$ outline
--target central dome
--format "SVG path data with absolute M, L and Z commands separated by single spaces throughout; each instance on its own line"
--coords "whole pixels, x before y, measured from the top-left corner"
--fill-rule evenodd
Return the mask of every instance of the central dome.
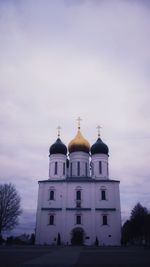
M 84 152 L 89 153 L 90 148 L 90 144 L 89 143 L 82 135 L 79 129 L 78 130 L 77 135 L 75 137 L 69 144 L 68 147 L 69 153 L 81 151 Z

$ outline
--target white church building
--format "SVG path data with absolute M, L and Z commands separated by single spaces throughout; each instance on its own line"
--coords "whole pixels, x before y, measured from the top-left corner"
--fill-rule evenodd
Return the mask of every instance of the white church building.
M 60 138 L 60 133 L 58 130 L 58 137 L 55 143 L 50 146 L 49 153 L 49 179 L 39 181 L 38 204 L 37 208 L 36 229 L 36 244 L 48 244 L 52 245 L 60 243 L 66 245 L 82 245 L 80 244 L 89 245 L 120 245 L 121 235 L 121 217 L 120 204 L 119 181 L 115 180 L 109 178 L 109 163 L 108 165 L 109 151 L 108 146 L 103 142 L 100 136 L 100 131 L 98 131 L 98 139 L 91 147 L 89 143 L 83 136 L 80 129 L 80 121 L 79 121 L 77 134 L 73 140 L 69 143 L 68 148 L 63 143 Z

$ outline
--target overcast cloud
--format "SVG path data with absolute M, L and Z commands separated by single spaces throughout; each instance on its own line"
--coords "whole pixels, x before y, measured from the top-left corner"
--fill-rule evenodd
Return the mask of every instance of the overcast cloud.
M 61 125 L 62 129 L 61 137 L 66 146 L 76 133 L 76 117 L 80 115 L 82 119 L 82 132 L 92 145 L 97 138 L 96 127 L 99 123 L 103 127 L 101 133 L 103 141 L 108 144 L 110 151 L 110 177 L 120 181 L 122 220 L 127 219 L 133 206 L 138 202 L 150 209 L 150 143 L 150 92 L 149 88 L 150 82 L 150 8 L 149 1 L 101 0 L 82 0 L 78 1 L 64 0 L 48 1 L 44 0 L 6 1 L 0 0 L 0 126 L 1 130 L 0 147 L 0 182 L 11 182 L 15 184 L 22 198 L 22 207 L 24 211 L 20 221 L 20 225 L 16 232 L 32 232 L 34 228 L 38 186 L 37 181 L 48 178 L 48 148 L 55 140 L 57 136 L 56 126 Z

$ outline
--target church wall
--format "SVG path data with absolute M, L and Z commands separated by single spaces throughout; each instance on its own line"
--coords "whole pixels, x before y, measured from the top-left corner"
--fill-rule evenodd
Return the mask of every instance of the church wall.
M 59 231 L 61 239 L 65 244 L 70 243 L 71 235 L 72 230 L 76 227 L 82 227 L 85 233 L 85 237 L 89 237 L 89 239 L 85 239 L 85 244 L 89 245 L 94 244 L 96 236 L 97 236 L 101 245 L 111 245 L 119 244 L 120 240 L 121 221 L 119 215 L 120 215 L 119 192 L 119 183 L 103 182 L 88 183 L 84 182 L 51 182 L 49 183 L 40 183 L 39 190 L 39 197 L 37 217 L 37 228 L 36 243 L 45 244 L 43 243 L 52 244 L 57 242 L 53 240 L 57 237 Z M 81 189 L 81 207 L 84 209 L 75 209 L 76 205 L 76 189 Z M 100 200 L 100 193 L 101 187 L 106 188 L 108 197 L 107 200 Z M 55 201 L 49 201 L 48 197 L 50 188 L 54 188 L 56 190 Z M 102 215 L 107 213 L 108 217 L 108 226 L 101 225 Z M 48 225 L 49 215 L 54 214 L 56 222 L 54 226 Z M 81 225 L 76 225 L 76 215 L 79 214 L 82 216 L 82 221 Z M 112 211 L 110 210 L 104 210 L 106 209 L 117 209 Z M 95 210 L 96 208 L 103 209 L 103 210 Z M 45 210 L 41 210 L 41 208 L 45 208 Z M 71 210 L 65 210 L 69 208 Z
M 86 245 L 94 245 L 97 237 L 100 245 L 119 245 L 121 236 L 121 219 L 120 206 L 119 183 L 118 181 L 110 180 L 109 175 L 108 156 L 109 150 L 106 144 L 104 144 L 100 138 L 99 126 L 98 129 L 98 140 L 91 147 L 88 142 L 82 135 L 80 131 L 80 117 L 77 122 L 79 122 L 77 135 L 69 144 L 68 148 L 60 141 L 60 127 L 58 127 L 58 138 L 54 144 L 53 143 L 49 150 L 49 180 L 44 180 L 39 182 L 38 202 L 37 212 L 36 231 L 36 244 L 57 244 L 58 233 L 61 235 L 61 244 L 71 244 L 72 233 L 74 233 L 74 243 L 82 242 Z
M 58 233 L 62 234 L 62 224 L 61 226 L 62 220 L 62 212 L 60 211 L 47 211 L 43 210 L 40 215 L 41 219 L 41 223 L 39 228 L 38 231 L 39 232 L 40 230 L 40 234 L 41 235 L 37 236 L 36 241 L 37 244 L 42 244 L 42 245 L 46 244 L 50 244 L 53 245 L 57 244 L 57 241 Z M 51 214 L 55 216 L 54 225 L 50 225 L 49 222 L 49 217 Z
M 91 158 L 92 172 L 92 177 L 96 179 L 108 179 L 109 177 L 108 168 L 109 170 L 108 165 L 108 156 L 104 154 L 94 154 L 94 156 L 93 154 Z M 99 171 L 99 162 L 101 162 L 101 174 Z
M 66 166 L 66 159 L 67 159 L 66 155 L 60 154 L 52 154 L 54 155 L 50 155 L 49 166 L 49 178 L 52 179 L 50 178 L 57 179 L 64 179 L 66 176 L 67 169 Z M 57 161 L 57 173 L 55 173 L 55 164 Z M 63 164 L 65 164 L 65 173 L 63 173 Z
M 70 166 L 69 164 L 70 172 L 69 171 L 70 175 L 70 176 L 75 176 L 76 178 L 78 175 L 78 167 L 77 165 L 79 161 L 80 163 L 80 175 L 78 176 L 83 177 L 90 176 L 89 167 L 89 154 L 84 152 L 74 152 L 70 154 Z M 72 175 L 71 174 L 71 163 L 72 165 Z M 86 171 L 86 163 L 87 165 L 87 174 Z
M 96 226 L 95 224 L 95 229 L 96 235 L 98 239 L 99 243 L 99 245 L 103 246 L 104 245 L 120 245 L 121 237 L 121 227 L 119 211 L 100 211 L 102 212 L 97 211 L 96 213 L 95 220 Z M 102 217 L 103 215 L 107 215 L 108 217 L 108 225 L 103 225 L 102 222 Z
M 119 190 L 119 183 L 99 182 L 95 184 L 95 201 L 94 206 L 97 208 L 115 208 L 120 210 Z M 102 200 L 102 192 L 104 189 L 106 196 L 106 200 Z

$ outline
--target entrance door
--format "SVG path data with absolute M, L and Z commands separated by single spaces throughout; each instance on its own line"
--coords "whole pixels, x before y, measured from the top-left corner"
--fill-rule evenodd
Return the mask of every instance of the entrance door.
M 75 228 L 72 232 L 71 244 L 74 245 L 83 245 L 83 233 L 84 233 L 82 228 Z

